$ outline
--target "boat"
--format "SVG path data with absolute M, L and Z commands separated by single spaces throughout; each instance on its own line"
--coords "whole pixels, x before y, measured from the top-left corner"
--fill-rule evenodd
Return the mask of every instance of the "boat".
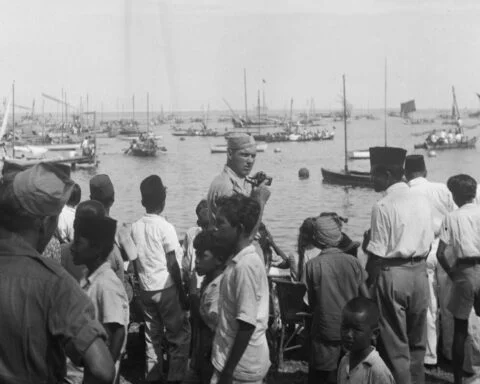
M 211 153 L 227 153 L 228 149 L 227 144 L 216 144 L 210 146 Z M 257 142 L 256 147 L 257 152 L 265 152 L 268 146 L 268 144 L 264 143 L 258 143 Z
M 359 160 L 364 159 L 368 160 L 370 157 L 369 149 L 364 149 L 360 150 L 353 150 L 348 152 L 348 159 L 351 160 Z
M 156 140 L 162 140 L 164 136 L 160 135 L 153 135 L 152 133 L 142 132 L 135 132 L 138 134 L 131 136 L 117 136 L 117 139 L 124 141 L 127 141 L 131 142 L 134 140 L 139 141 L 143 136 L 141 135 L 148 135 L 148 137 L 150 137 Z
M 463 138 L 466 139 L 459 142 L 447 143 L 430 143 L 426 141 L 423 143 L 414 145 L 414 149 L 437 150 L 460 149 L 471 148 L 475 148 L 477 139 L 475 136 L 471 138 Z
M 343 107 L 344 130 L 345 134 L 344 141 L 344 169 L 337 171 L 330 170 L 322 167 L 321 171 L 324 182 L 333 184 L 346 185 L 357 187 L 373 188 L 373 183 L 370 172 L 350 170 L 348 166 L 347 131 L 347 108 L 345 84 L 345 75 L 343 75 Z

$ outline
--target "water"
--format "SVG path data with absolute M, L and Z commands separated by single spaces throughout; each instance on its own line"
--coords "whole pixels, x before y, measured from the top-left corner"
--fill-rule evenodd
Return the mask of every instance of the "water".
M 372 190 L 323 184 L 320 168 L 324 167 L 335 170 L 342 168 L 344 163 L 344 145 L 343 122 L 324 121 L 329 130 L 336 126 L 336 136 L 334 140 L 302 143 L 270 143 L 266 152 L 257 154 L 254 172 L 262 170 L 272 177 L 271 196 L 264 214 L 264 221 L 279 245 L 287 252 L 294 251 L 299 227 L 306 217 L 318 214 L 323 211 L 333 211 L 350 219 L 343 229 L 355 240 L 361 241 L 363 233 L 369 227 L 371 207 L 382 196 Z M 163 136 L 163 144 L 168 148 L 168 153 L 161 153 L 155 158 L 142 158 L 123 155 L 123 151 L 129 144 L 116 138 L 98 138 L 100 164 L 97 170 L 80 170 L 73 172 L 72 176 L 82 187 L 82 200 L 87 199 L 89 194 L 88 181 L 95 173 L 107 173 L 115 185 L 116 198 L 111 215 L 123 222 L 132 222 L 143 214 L 139 186 L 141 181 L 150 174 L 159 174 L 167 187 L 167 200 L 164 214 L 175 227 L 179 236 L 183 237 L 184 232 L 196 223 L 195 208 L 197 203 L 206 196 L 211 180 L 222 170 L 226 160 L 226 154 L 210 154 L 210 144 L 225 142 L 224 137 L 187 137 L 184 142 L 171 135 L 169 124 L 153 128 L 154 132 Z M 445 182 L 452 174 L 467 173 L 480 181 L 479 156 L 478 149 L 464 150 L 437 151 L 437 157 L 431 158 L 425 157 L 430 180 Z M 361 149 L 384 144 L 384 120 L 353 120 L 348 126 L 348 149 Z M 415 132 L 422 132 L 432 128 L 442 129 L 441 121 L 428 125 L 404 125 L 401 119 L 388 116 L 388 145 L 405 147 L 409 153 L 427 153 L 422 150 L 413 150 L 414 143 L 422 142 L 423 138 L 411 136 Z M 369 170 L 369 161 L 359 160 L 349 163 L 350 169 Z M 309 180 L 298 180 L 298 170 L 302 167 L 309 168 L 310 176 Z M 230 123 L 216 123 L 216 116 L 209 126 L 223 131 Z M 478 135 L 478 129 L 465 130 L 468 136 Z M 466 126 L 475 124 L 475 120 L 464 120 Z M 274 153 L 274 148 L 280 148 L 282 152 Z M 143 114 L 136 114 L 136 118 L 142 119 Z M 184 127 L 188 128 L 191 124 L 185 122 Z M 447 130 L 452 126 L 444 126 Z

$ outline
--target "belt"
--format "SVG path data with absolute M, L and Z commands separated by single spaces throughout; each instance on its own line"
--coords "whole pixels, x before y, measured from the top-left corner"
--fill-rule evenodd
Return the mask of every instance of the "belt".
M 373 255 L 370 256 L 370 257 L 374 263 L 380 263 L 384 265 L 394 266 L 398 266 L 406 264 L 413 264 L 420 263 L 426 261 L 427 257 L 427 255 L 408 257 L 410 258 L 386 258 L 380 257 Z
M 480 257 L 468 257 L 464 258 L 461 258 L 457 259 L 457 264 L 460 265 L 475 265 L 480 264 Z

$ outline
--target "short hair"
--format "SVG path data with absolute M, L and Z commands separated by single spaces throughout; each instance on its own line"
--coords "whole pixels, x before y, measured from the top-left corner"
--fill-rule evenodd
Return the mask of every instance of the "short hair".
M 235 227 L 242 225 L 246 234 L 250 235 L 255 227 L 260 216 L 261 208 L 259 203 L 254 199 L 240 194 L 236 194 L 228 197 L 220 197 L 216 203 L 218 208 L 216 212 L 222 211 L 230 224 Z
M 380 316 L 378 308 L 374 301 L 371 300 L 364 297 L 357 297 L 350 300 L 344 307 L 343 312 L 348 311 L 352 313 L 361 313 L 366 312 L 366 319 L 369 325 L 373 328 L 378 327 L 379 321 Z
M 396 181 L 400 181 L 404 175 L 404 170 L 403 166 L 399 165 L 378 165 L 374 167 L 372 171 L 372 175 L 375 173 L 381 173 L 385 174 L 388 172 L 391 174 Z
M 163 211 L 165 205 L 166 197 L 166 188 L 163 184 L 161 178 L 157 175 L 150 175 L 141 182 L 140 188 L 142 199 L 142 204 L 146 209 L 148 211 L 159 209 Z
M 80 186 L 76 183 L 75 183 L 70 196 L 69 200 L 67 201 L 67 205 L 72 206 L 74 207 L 78 205 L 81 199 L 81 190 Z
M 202 199 L 197 205 L 195 210 L 197 217 L 203 209 L 207 209 L 208 208 L 208 204 L 206 199 Z
M 447 186 L 450 191 L 455 199 L 461 202 L 465 202 L 473 199 L 476 197 L 477 183 L 474 178 L 466 174 L 459 174 L 449 178 L 447 182 Z
M 228 250 L 219 243 L 215 238 L 213 230 L 204 230 L 197 234 L 194 239 L 193 244 L 194 249 L 199 253 L 203 253 L 207 251 L 211 251 L 213 255 L 217 258 L 222 262 L 225 262 L 228 258 L 230 256 Z

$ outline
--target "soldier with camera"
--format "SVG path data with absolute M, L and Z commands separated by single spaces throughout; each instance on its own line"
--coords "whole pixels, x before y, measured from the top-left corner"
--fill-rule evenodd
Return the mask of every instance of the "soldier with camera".
M 216 201 L 223 196 L 231 196 L 237 194 L 241 194 L 245 196 L 250 196 L 259 202 L 261 209 L 260 216 L 254 231 L 252 231 L 252 236 L 256 234 L 262 218 L 264 208 L 270 195 L 270 191 L 268 187 L 273 180 L 262 172 L 258 173 L 251 178 L 248 177 L 251 172 L 255 162 L 256 154 L 256 144 L 253 137 L 244 133 L 235 133 L 228 136 L 228 141 L 227 161 L 223 170 L 211 183 L 208 193 L 207 198 L 210 226 L 214 226 L 217 209 Z M 260 251 L 259 245 L 256 250 Z

